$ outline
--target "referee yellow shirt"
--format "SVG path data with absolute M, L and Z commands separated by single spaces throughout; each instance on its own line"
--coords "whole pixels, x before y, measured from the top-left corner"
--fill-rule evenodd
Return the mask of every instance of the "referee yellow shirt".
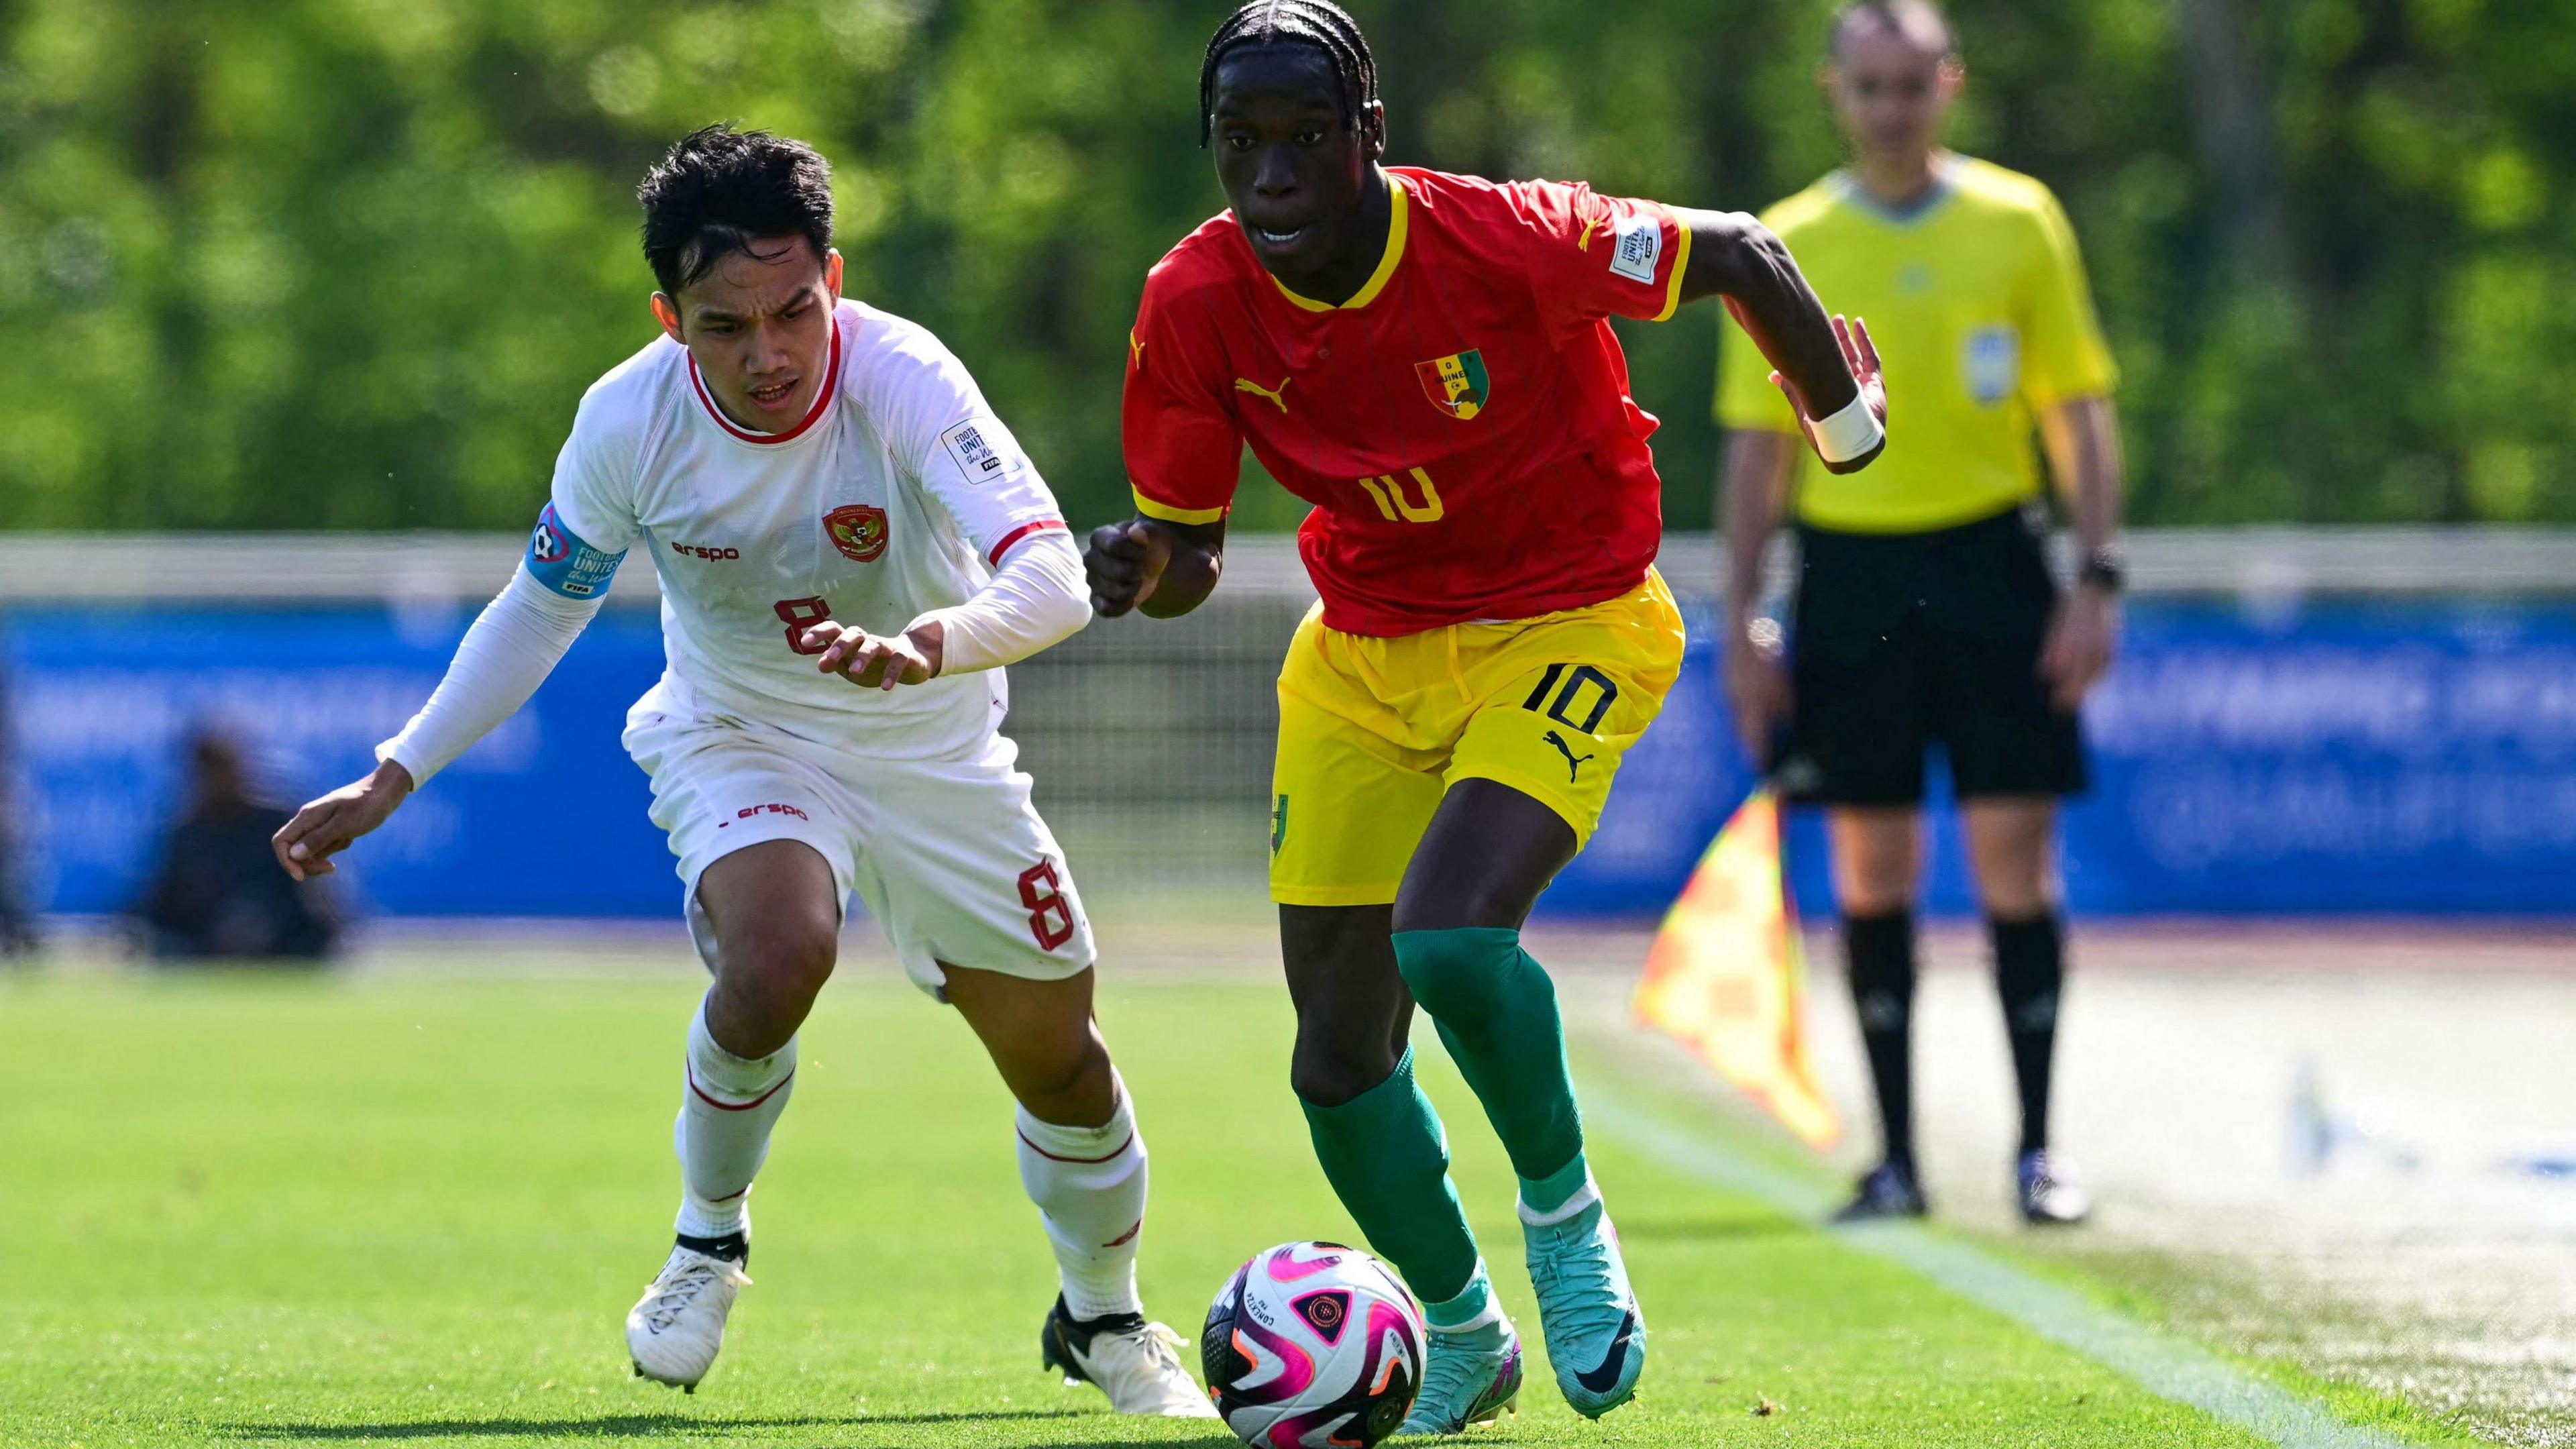
M 1806 523 L 1840 532 L 1901 533 L 1947 528 L 2001 512 L 2039 492 L 2041 476 L 2033 437 L 2036 412 L 2060 402 L 2109 394 L 2117 372 L 2102 337 L 2071 227 L 2055 197 L 2037 180 L 1975 159 L 1945 157 L 1936 193 L 1908 215 L 1891 214 L 1840 171 L 1773 207 L 1761 218 L 1789 247 L 1828 310 L 1865 319 L 1882 356 L 1891 409 L 1889 447 L 1868 469 L 1837 477 L 1806 456 L 1795 493 L 1795 514 Z M 1768 382 L 1769 365 L 1741 329 L 1724 323 L 1716 417 L 1723 427 L 1795 431 L 1787 400 Z

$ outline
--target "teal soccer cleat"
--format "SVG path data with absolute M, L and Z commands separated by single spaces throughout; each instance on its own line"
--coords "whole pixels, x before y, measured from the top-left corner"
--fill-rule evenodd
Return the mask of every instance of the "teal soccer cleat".
M 1500 1328 L 1499 1345 L 1485 1346 L 1484 1341 L 1493 1337 L 1481 1328 L 1468 1332 L 1429 1331 L 1423 1383 L 1398 1433 L 1452 1435 L 1515 1411 L 1522 1378 L 1522 1353 L 1517 1333 L 1496 1313 L 1492 1323 Z
M 1598 1418 L 1632 1398 L 1644 1366 L 1647 1331 L 1628 1278 L 1616 1235 L 1596 1186 L 1587 1178 L 1584 1187 L 1555 1212 L 1540 1214 L 1521 1203 L 1528 1265 L 1553 1372 L 1569 1405 L 1588 1418 Z

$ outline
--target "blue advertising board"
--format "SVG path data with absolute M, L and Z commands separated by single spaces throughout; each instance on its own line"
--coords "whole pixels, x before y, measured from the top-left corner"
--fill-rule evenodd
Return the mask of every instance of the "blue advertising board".
M 2066 811 L 2064 869 L 2069 903 L 2077 913 L 2131 915 L 2433 914 L 2576 915 L 2576 598 L 2510 599 L 2140 599 L 2127 608 L 2119 666 L 2084 708 L 2094 787 Z M 1694 604 L 1686 670 L 1657 723 L 1628 757 L 1599 835 L 1552 891 L 1547 906 L 1558 913 L 1651 914 L 1668 902 L 1703 847 L 1753 782 L 1716 684 L 1714 612 Z M 1953 809 L 1937 798 L 1927 826 L 1928 907 L 1949 915 L 1974 909 Z M 1801 809 L 1790 818 L 1787 861 L 1801 911 L 1832 909 L 1820 813 Z
M 2071 906 L 2085 914 L 2576 914 L 2576 598 L 2500 599 L 2138 600 L 2128 609 L 2120 666 L 2086 707 L 2096 788 L 2067 812 L 2065 871 Z M 20 822 L 40 903 L 60 912 L 113 913 L 130 901 L 177 797 L 183 741 L 202 724 L 244 724 L 278 793 L 301 798 L 356 776 L 436 683 L 467 617 L 449 610 L 77 607 L 0 616 L 0 663 L 9 671 L 15 768 L 30 787 Z M 671 916 L 679 901 L 666 847 L 646 818 L 646 784 L 616 742 L 625 709 L 661 669 L 658 625 L 650 611 L 613 609 L 601 615 L 527 709 L 454 765 L 373 840 L 348 878 L 361 908 L 396 915 Z M 1713 613 L 1694 603 L 1688 665 L 1660 720 L 1629 756 L 1600 832 L 1544 904 L 1557 915 L 1651 915 L 1661 911 L 1752 780 L 1715 685 Z M 1937 802 L 1930 827 L 1930 908 L 1955 914 L 1973 907 L 1953 819 Z M 1802 911 L 1829 911 L 1821 823 L 1801 810 L 1790 826 L 1790 868 Z
M 254 749 L 254 772 L 278 798 L 301 801 L 373 769 L 372 747 L 398 730 L 438 683 L 470 614 L 459 611 L 89 608 L 22 611 L 0 618 L 0 664 L 8 668 L 15 760 L 34 805 L 22 821 L 37 901 L 58 912 L 106 914 L 122 911 L 138 891 L 160 833 L 180 803 L 185 741 L 201 727 L 227 731 Z M 608 610 L 597 619 L 528 706 L 452 765 L 369 840 L 344 879 L 360 910 L 394 915 L 607 916 L 674 915 L 680 893 L 662 837 L 646 822 L 647 783 L 617 743 L 625 709 L 661 672 L 659 623 L 649 610 Z

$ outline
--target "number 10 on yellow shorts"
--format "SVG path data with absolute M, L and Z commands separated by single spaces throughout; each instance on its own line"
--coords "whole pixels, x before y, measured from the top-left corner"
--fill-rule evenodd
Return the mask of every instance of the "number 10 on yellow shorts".
M 1461 778 L 1493 779 L 1550 805 L 1586 844 L 1600 818 L 1621 758 L 1654 719 L 1679 672 L 1685 640 L 1684 622 L 1662 578 L 1651 573 L 1635 590 L 1598 604 L 1527 620 L 1463 624 L 1390 639 L 1327 630 L 1311 612 L 1291 643 L 1278 685 L 1281 713 L 1272 812 L 1272 895 L 1281 904 L 1332 906 L 1390 904 L 1444 791 Z

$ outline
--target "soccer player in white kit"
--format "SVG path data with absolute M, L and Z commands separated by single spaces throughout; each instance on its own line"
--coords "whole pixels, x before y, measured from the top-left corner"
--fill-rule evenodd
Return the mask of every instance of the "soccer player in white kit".
M 799 141 L 714 126 L 681 140 L 639 188 L 660 337 L 585 394 L 521 568 L 467 633 L 443 682 L 363 779 L 306 805 L 275 839 L 281 863 L 298 878 L 332 871 L 331 858 L 526 701 L 596 611 L 621 560 L 642 547 L 661 579 L 667 669 L 629 713 L 624 745 L 652 779 L 653 813 L 678 859 L 688 924 L 714 980 L 688 1030 L 676 1141 L 684 1188 L 674 1249 L 625 1324 L 637 1373 L 692 1389 L 713 1364 L 749 1253 L 746 1199 L 793 1085 L 797 1032 L 834 965 L 843 903 L 854 890 L 883 925 L 914 983 L 960 1010 L 1017 1098 L 1018 1165 L 1057 1256 L 1062 1289 L 1042 1328 L 1046 1365 L 1100 1386 L 1119 1411 L 1210 1418 L 1215 1412 L 1174 1354 L 1171 1330 L 1143 1319 L 1133 1269 L 1146 1201 L 1146 1148 L 1091 1012 L 1093 938 L 1064 860 L 1003 735 L 1004 667 L 1074 634 L 1090 617 L 1082 565 L 1050 491 L 958 360 L 925 328 L 841 297 L 827 162 Z

